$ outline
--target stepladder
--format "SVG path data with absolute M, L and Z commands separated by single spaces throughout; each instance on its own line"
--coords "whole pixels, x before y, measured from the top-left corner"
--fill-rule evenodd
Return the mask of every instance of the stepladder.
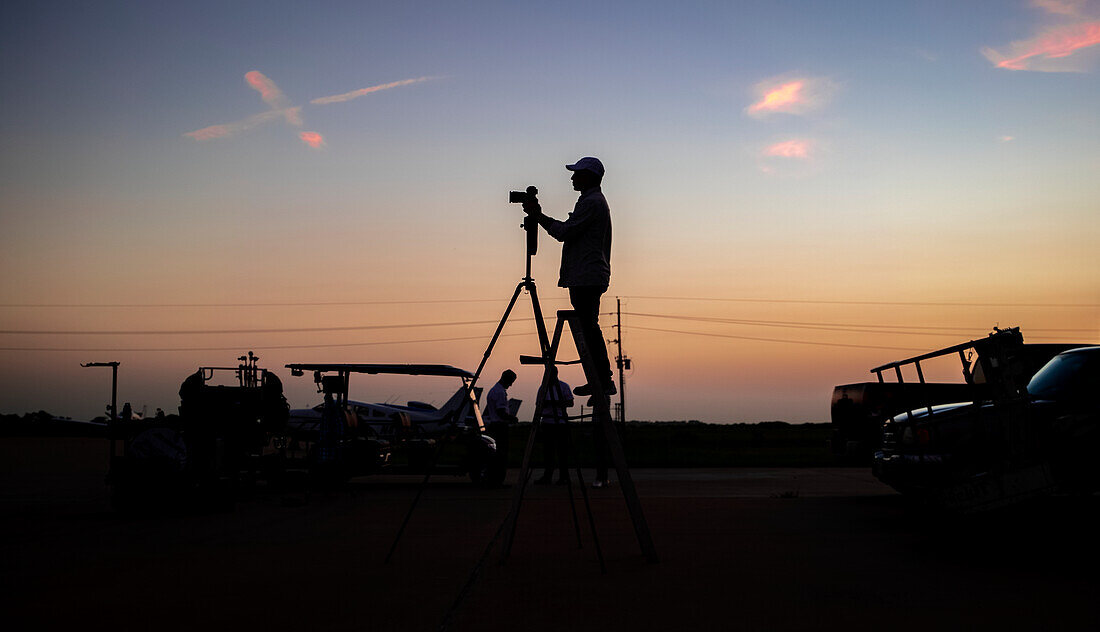
M 525 491 L 530 475 L 533 451 L 542 422 L 545 394 L 557 385 L 554 367 L 565 364 L 580 364 L 591 391 L 588 403 L 592 410 L 593 433 L 602 433 L 611 461 L 616 473 L 642 555 L 651 564 L 659 561 L 630 470 L 627 463 L 622 441 L 612 419 L 609 395 L 604 387 L 605 377 L 600 375 L 577 313 L 572 310 L 559 310 L 553 336 L 548 346 L 544 346 L 542 356 L 520 356 L 521 364 L 544 364 L 542 387 L 536 400 L 534 416 L 504 532 L 505 537 L 502 553 L 502 562 L 510 555 Z M 564 329 L 567 324 L 579 357 L 577 360 L 562 361 L 557 358 Z M 589 506 L 589 520 L 599 552 L 598 540 L 595 536 L 594 522 Z M 585 492 L 586 508 L 588 503 Z

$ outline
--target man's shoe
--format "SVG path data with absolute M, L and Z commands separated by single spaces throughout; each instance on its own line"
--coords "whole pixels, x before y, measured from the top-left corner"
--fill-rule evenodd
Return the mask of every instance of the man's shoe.
M 611 482 L 605 479 L 603 480 L 597 480 L 592 483 L 592 488 L 605 488 L 611 486 Z
M 574 394 L 580 396 L 587 396 L 592 394 L 592 389 L 590 385 L 586 383 L 573 389 Z M 604 385 L 604 394 L 609 396 L 617 394 L 617 390 L 613 382 Z

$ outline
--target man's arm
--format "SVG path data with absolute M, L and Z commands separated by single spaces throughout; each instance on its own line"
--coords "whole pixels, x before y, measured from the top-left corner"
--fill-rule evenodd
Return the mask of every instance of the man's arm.
M 530 214 L 534 213 L 539 224 L 544 227 L 549 235 L 561 243 L 581 233 L 600 216 L 600 205 L 588 201 L 571 212 L 566 221 L 560 221 L 541 213 L 541 205 L 524 203 L 524 211 Z

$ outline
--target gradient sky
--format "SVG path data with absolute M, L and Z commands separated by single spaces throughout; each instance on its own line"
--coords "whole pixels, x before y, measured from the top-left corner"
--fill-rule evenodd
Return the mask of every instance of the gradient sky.
M 624 296 L 623 347 L 636 366 L 626 379 L 630 419 L 826 421 L 832 385 L 865 380 L 875 365 L 1019 324 L 1028 341 L 1100 341 L 1100 1 L 1022 0 L 993 2 L 379 3 L 363 2 L 3 3 L 0 23 L 0 413 L 39 410 L 89 419 L 109 401 L 109 371 L 79 368 L 79 362 L 120 360 L 120 401 L 175 411 L 179 382 L 199 365 L 229 365 L 250 348 L 283 377 L 295 408 L 319 402 L 311 383 L 282 369 L 287 362 L 440 362 L 474 369 L 523 269 L 521 214 L 506 193 L 534 183 L 547 213 L 563 219 L 576 199 L 563 165 L 587 154 L 602 158 L 615 228 L 612 281 L 604 311 Z M 523 302 L 487 368 L 486 386 L 521 353 L 537 352 L 529 306 Z M 452 383 L 353 382 L 352 398 L 446 400 Z M 555 282 L 560 248 L 543 234 L 534 272 L 547 313 L 567 305 Z M 322 332 L 80 335 L 63 332 L 295 329 L 328 327 L 386 327 Z M 539 370 L 521 367 L 512 395 L 533 402 Z M 930 372 L 951 379 L 958 371 L 949 364 Z

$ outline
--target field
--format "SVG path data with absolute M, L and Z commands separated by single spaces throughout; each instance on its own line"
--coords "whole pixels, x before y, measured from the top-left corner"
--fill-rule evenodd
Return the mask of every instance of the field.
M 695 422 L 635 422 L 619 426 L 628 462 L 635 467 L 736 467 L 757 466 L 786 467 L 827 466 L 838 464 L 826 446 L 830 435 L 829 424 L 790 424 L 782 422 L 769 422 L 753 424 L 711 424 Z M 26 416 L 0 415 L 0 436 L 102 436 L 101 429 L 71 422 L 48 420 L 48 415 Z M 592 463 L 592 429 L 590 424 L 573 424 L 573 446 L 580 463 Z M 531 427 L 527 422 L 510 427 L 509 462 L 514 468 L 521 463 L 523 452 Z M 536 447 L 536 464 L 541 457 L 541 448 Z
M 826 466 L 836 464 L 827 446 L 831 428 L 828 424 L 789 424 L 781 422 L 750 424 L 707 424 L 695 422 L 666 422 L 660 423 L 630 422 L 620 428 L 628 463 L 633 467 L 783 467 Z M 573 429 L 574 444 L 580 463 L 592 463 L 591 426 L 584 425 Z M 513 428 L 510 446 L 510 462 L 519 464 L 530 429 L 529 424 L 521 424 Z M 541 457 L 541 451 L 536 449 L 536 457 Z
M 1095 498 L 1058 498 L 1013 512 L 964 519 L 926 513 L 874 480 L 864 468 L 804 467 L 634 468 L 633 473 L 661 562 L 648 565 L 640 555 L 619 488 L 587 490 L 607 572 L 602 574 L 582 504 L 577 497 L 583 548 L 578 548 L 565 487 L 528 487 L 511 557 L 503 564 L 497 534 L 514 491 L 514 470 L 506 488 L 478 489 L 459 477 L 438 476 L 425 491 L 390 564 L 382 563 L 420 483 L 417 476 L 361 477 L 338 490 L 311 492 L 301 485 L 279 492 L 258 487 L 225 512 L 120 516 L 110 511 L 103 482 L 107 448 L 101 438 L 2 437 L 0 441 L 0 585 L 9 629 L 171 630 L 222 629 L 308 630 L 599 631 L 875 629 L 1098 629 L 1100 618 L 1095 604 L 1100 508 Z

